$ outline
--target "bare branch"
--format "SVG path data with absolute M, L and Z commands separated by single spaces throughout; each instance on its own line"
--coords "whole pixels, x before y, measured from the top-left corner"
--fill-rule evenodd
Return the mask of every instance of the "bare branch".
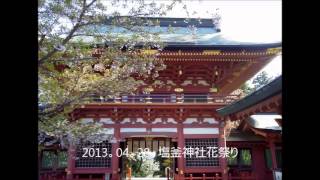
M 87 5 L 86 4 L 86 0 L 84 0 L 83 3 L 83 8 L 77 22 L 73 27 L 67 37 L 62 41 L 61 45 L 65 45 L 72 37 L 74 33 L 78 30 L 81 24 L 81 22 L 85 14 L 85 13 L 90 6 L 95 2 L 96 2 L 96 0 L 92 0 L 92 2 Z M 54 49 L 45 56 L 38 61 L 38 65 L 40 65 L 42 64 L 49 58 L 59 50 L 56 49 Z

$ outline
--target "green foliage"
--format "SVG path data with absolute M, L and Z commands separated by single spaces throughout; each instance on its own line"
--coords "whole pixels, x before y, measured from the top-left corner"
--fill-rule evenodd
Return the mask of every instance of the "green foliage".
M 254 78 L 252 84 L 254 85 L 254 89 L 256 90 L 261 87 L 269 83 L 272 79 L 272 77 L 269 77 L 267 73 L 268 72 L 262 71 L 260 74 L 259 73 L 255 79 Z
M 272 77 L 268 77 L 270 76 L 266 73 L 268 72 L 263 71 L 257 75 L 253 80 L 252 83 L 253 87 L 250 86 L 248 82 L 245 83 L 240 87 L 241 91 L 242 89 L 245 95 L 250 94 L 250 93 L 255 91 L 259 88 L 269 83 L 272 79 Z

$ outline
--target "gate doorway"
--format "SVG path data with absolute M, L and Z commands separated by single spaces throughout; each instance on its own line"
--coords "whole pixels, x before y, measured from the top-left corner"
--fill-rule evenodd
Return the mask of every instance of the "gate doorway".
M 164 148 L 169 148 L 176 147 L 177 142 L 173 142 L 171 138 L 163 137 L 131 137 L 126 139 L 123 149 L 124 151 L 127 149 L 128 156 L 123 156 L 121 162 L 122 170 L 122 179 L 129 179 L 130 176 L 132 180 L 149 179 L 160 180 L 164 180 L 168 178 L 173 179 L 174 171 L 176 167 L 176 159 L 168 157 L 163 157 L 159 154 L 159 150 Z

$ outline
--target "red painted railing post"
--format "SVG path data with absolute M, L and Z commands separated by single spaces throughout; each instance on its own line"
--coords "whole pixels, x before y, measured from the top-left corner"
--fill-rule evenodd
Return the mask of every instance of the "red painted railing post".
M 205 180 L 206 179 L 206 175 L 204 173 L 202 179 Z
M 188 180 L 193 180 L 193 178 L 192 174 L 189 175 L 190 179 Z

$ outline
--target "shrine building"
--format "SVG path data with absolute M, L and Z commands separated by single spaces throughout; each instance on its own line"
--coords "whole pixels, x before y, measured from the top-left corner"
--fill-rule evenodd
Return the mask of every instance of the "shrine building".
M 62 172 L 55 178 L 66 179 L 83 180 L 128 179 L 128 167 L 124 157 L 115 156 L 119 148 L 134 152 L 139 148 L 148 148 L 152 151 L 157 152 L 163 147 L 177 148 L 192 147 L 238 147 L 238 155 L 234 158 L 212 157 L 205 158 L 183 157 L 171 158 L 170 164 L 165 171 L 166 176 L 157 178 L 182 180 L 193 179 L 219 179 L 224 180 L 239 179 L 274 180 L 274 171 L 281 171 L 281 127 L 282 121 L 281 76 L 251 94 L 244 96 L 238 88 L 250 79 L 281 53 L 281 42 L 243 42 L 230 39 L 209 19 L 192 19 L 187 23 L 181 18 L 158 18 L 162 29 L 173 27 L 179 28 L 175 33 L 159 34 L 165 43 L 165 47 L 161 50 L 153 49 L 143 53 L 158 53 L 158 58 L 162 60 L 166 66 L 165 70 L 159 72 L 159 76 L 153 80 L 147 79 L 135 95 L 123 94 L 116 98 L 98 97 L 93 97 L 90 102 L 82 105 L 74 110 L 70 121 L 94 122 L 101 122 L 106 130 L 113 138 L 107 139 L 102 143 L 88 144 L 84 143 L 64 151 L 65 163 L 56 163 L 55 172 Z M 106 148 L 114 156 L 103 158 L 99 157 L 87 158 L 82 157 L 84 147 L 90 145 L 95 148 Z M 40 168 L 41 180 L 47 180 L 50 176 L 45 174 L 52 171 L 52 166 L 48 165 L 44 159 L 50 150 L 42 150 L 40 165 L 47 165 Z M 188 31 L 190 24 L 197 28 L 195 36 Z M 160 82 L 165 85 L 160 87 L 154 86 L 155 82 Z M 230 124 L 239 123 L 236 128 L 231 129 Z M 148 93 L 142 93 L 144 89 L 148 89 Z

